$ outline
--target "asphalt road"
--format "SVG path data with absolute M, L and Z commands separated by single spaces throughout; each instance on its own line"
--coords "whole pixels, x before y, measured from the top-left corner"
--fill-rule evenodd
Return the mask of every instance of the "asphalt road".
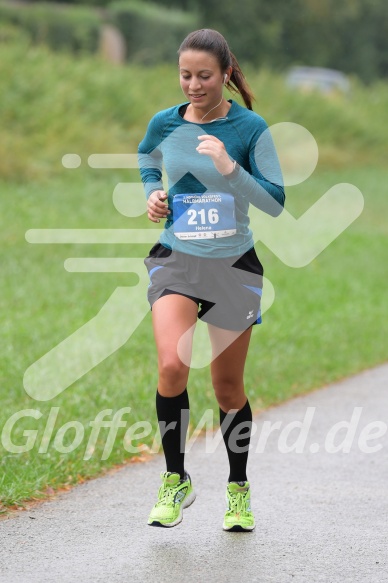
M 191 474 L 197 494 L 196 502 L 184 512 L 184 521 L 174 529 L 150 528 L 146 523 L 160 483 L 159 474 L 164 468 L 163 458 L 155 455 L 149 463 L 130 465 L 115 473 L 83 484 L 33 509 L 20 513 L 0 522 L 0 581 L 6 583 L 81 582 L 85 583 L 168 582 L 203 583 L 253 582 L 300 583 L 367 583 L 388 582 L 388 365 L 384 365 L 263 412 L 254 419 L 257 430 L 253 437 L 248 470 L 257 525 L 254 533 L 226 533 L 222 529 L 227 468 L 227 459 L 222 443 L 211 454 L 205 438 L 197 439 L 187 456 L 187 468 Z M 289 424 L 300 421 L 306 431 L 300 428 Z M 265 432 L 270 426 L 272 430 L 264 444 Z M 286 451 L 294 445 L 299 445 L 299 451 Z

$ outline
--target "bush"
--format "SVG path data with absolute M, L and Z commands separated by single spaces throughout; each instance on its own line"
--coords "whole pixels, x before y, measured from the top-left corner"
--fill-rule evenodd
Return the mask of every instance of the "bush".
M 60 6 L 47 3 L 37 3 L 21 7 L 0 3 L 0 22 L 19 27 L 27 33 L 32 42 L 46 44 L 55 50 L 69 50 L 75 52 L 93 52 L 97 50 L 99 42 L 101 18 L 95 10 L 78 6 Z
M 108 20 L 120 30 L 126 39 L 128 61 L 149 64 L 177 59 L 177 49 L 186 35 L 197 27 L 198 23 L 196 14 L 174 9 L 169 9 L 148 3 L 118 1 L 108 6 Z

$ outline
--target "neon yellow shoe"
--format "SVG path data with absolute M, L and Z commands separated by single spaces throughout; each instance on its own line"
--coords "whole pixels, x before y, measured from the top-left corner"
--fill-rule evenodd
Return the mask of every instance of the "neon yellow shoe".
M 227 531 L 252 531 L 255 527 L 255 520 L 250 505 L 250 486 L 249 482 L 230 482 L 227 487 L 226 496 L 228 507 L 224 517 L 223 529 Z
M 152 509 L 147 523 L 152 526 L 167 527 L 171 527 L 175 526 L 181 522 L 183 518 L 182 510 L 192 504 L 197 496 L 194 492 L 189 474 L 185 473 L 185 478 L 181 480 L 179 473 L 161 472 L 162 484 L 159 489 L 157 502 Z

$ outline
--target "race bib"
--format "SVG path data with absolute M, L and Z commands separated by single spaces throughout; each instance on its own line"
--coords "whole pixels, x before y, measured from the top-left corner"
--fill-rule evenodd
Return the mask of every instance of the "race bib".
M 201 194 L 178 194 L 173 197 L 173 205 L 174 233 L 177 238 L 189 240 L 198 239 L 207 239 L 219 237 L 227 237 L 236 234 L 236 222 L 234 197 L 228 193 L 207 193 Z

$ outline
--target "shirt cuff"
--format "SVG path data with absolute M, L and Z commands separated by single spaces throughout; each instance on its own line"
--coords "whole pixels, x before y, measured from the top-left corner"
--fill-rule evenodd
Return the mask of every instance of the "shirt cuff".
M 238 174 L 239 174 L 240 166 L 237 162 L 238 161 L 235 161 L 235 165 L 233 170 L 229 174 L 225 175 L 222 176 L 228 180 L 229 180 L 237 178 Z

